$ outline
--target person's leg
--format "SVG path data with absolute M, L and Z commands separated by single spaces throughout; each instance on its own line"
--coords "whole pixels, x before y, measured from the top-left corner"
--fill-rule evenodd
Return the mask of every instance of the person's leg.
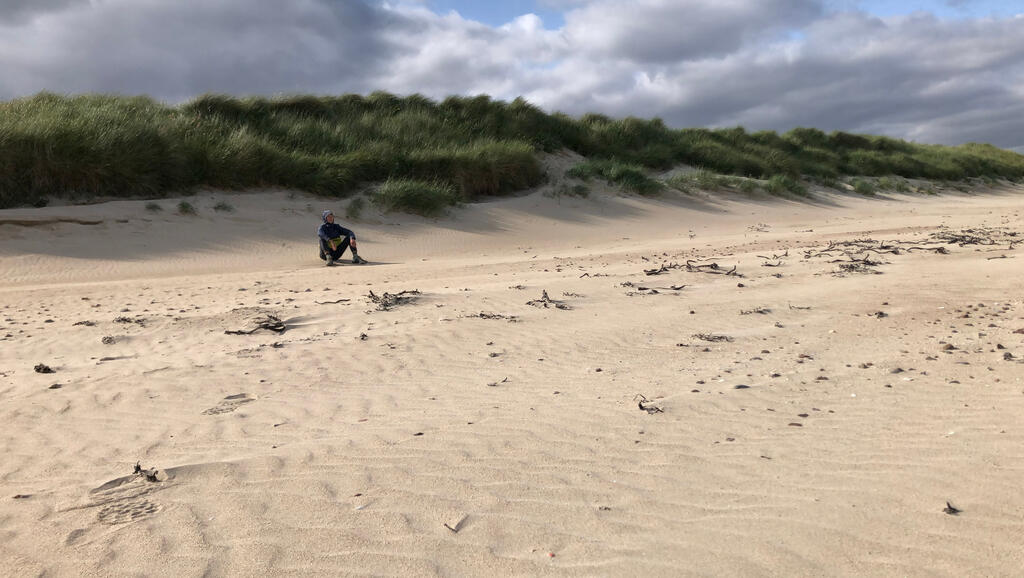
M 321 238 L 320 241 L 320 246 L 321 258 L 323 258 L 328 266 L 334 265 L 336 261 L 340 258 L 341 251 L 336 249 L 332 250 L 329 243 Z
M 339 260 L 344 253 L 350 246 L 350 241 L 349 237 L 344 237 L 338 245 L 336 249 L 332 254 L 335 260 Z
M 351 251 L 352 263 L 357 264 L 364 264 L 367 262 L 361 258 L 358 254 L 357 248 L 354 244 L 350 247 Z M 346 243 L 348 240 L 346 238 Z
M 349 246 L 349 241 L 347 237 L 340 242 L 336 248 L 332 250 L 329 243 L 320 238 L 321 257 L 327 261 L 327 265 L 333 265 L 335 261 L 339 260 L 344 252 Z

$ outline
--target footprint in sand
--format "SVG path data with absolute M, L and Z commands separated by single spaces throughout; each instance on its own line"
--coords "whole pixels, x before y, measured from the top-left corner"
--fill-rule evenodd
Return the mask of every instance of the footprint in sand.
M 202 412 L 203 415 L 216 415 L 233 412 L 243 405 L 250 402 L 255 401 L 255 397 L 245 393 L 230 395 L 226 397 L 216 406 L 208 409 Z
M 148 500 L 142 499 L 110 504 L 102 508 L 98 514 L 98 520 L 102 523 L 109 525 L 117 525 L 137 521 L 154 516 L 157 513 L 163 508 L 160 505 Z
M 137 465 L 134 473 L 107 482 L 89 492 L 89 498 L 86 503 L 68 508 L 64 511 L 98 508 L 97 515 L 98 522 L 108 525 L 118 525 L 137 521 L 154 516 L 162 510 L 163 506 L 148 498 L 152 493 L 174 486 L 166 470 L 144 469 Z M 65 545 L 72 545 L 81 541 L 89 531 L 86 527 L 71 531 L 65 538 Z
M 81 528 L 80 529 L 76 529 L 69 533 L 65 540 L 65 545 L 70 546 L 76 543 L 87 533 L 87 529 Z

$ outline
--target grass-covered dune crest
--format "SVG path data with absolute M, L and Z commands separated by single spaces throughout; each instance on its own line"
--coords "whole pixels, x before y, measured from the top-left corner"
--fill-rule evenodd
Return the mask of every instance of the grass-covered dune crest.
M 97 196 L 159 196 L 200 187 L 235 189 L 275 186 L 344 197 L 371 183 L 390 183 L 379 197 L 400 210 L 416 211 L 415 200 L 434 190 L 450 203 L 523 190 L 540 184 L 545 178 L 537 153 L 568 149 L 596 161 L 610 161 L 584 170 L 620 181 L 644 194 L 654 192 L 633 171 L 615 168 L 664 169 L 683 163 L 718 174 L 782 182 L 807 178 L 830 181 L 846 175 L 957 180 L 972 178 L 1024 179 L 1024 155 L 976 142 L 955 147 L 919 144 L 886 137 L 798 128 L 782 134 L 770 131 L 749 132 L 740 127 L 725 129 L 670 129 L 660 119 L 616 118 L 593 114 L 575 118 L 559 113 L 550 114 L 521 99 L 505 102 L 483 97 L 450 97 L 437 102 L 418 95 L 401 97 L 378 91 L 367 96 L 242 98 L 208 94 L 174 107 L 149 98 L 102 95 L 65 96 L 47 93 L 0 103 L 0 207 L 36 204 L 50 196 L 75 199 Z M 396 195 L 411 190 L 413 206 Z M 434 198 L 427 205 L 435 213 Z

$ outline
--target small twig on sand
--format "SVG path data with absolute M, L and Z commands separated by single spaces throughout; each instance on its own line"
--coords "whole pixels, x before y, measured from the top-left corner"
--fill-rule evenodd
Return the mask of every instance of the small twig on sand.
M 705 333 L 699 333 L 692 336 L 704 341 L 713 342 L 732 342 L 735 340 L 733 338 L 727 335 L 720 335 Z
M 737 273 L 737 265 L 728 270 L 724 269 L 714 262 L 706 264 L 699 264 L 693 260 L 687 260 L 685 265 L 687 272 L 692 272 L 714 274 L 721 274 L 731 276 L 743 277 L 743 275 Z
M 514 315 L 507 315 L 492 313 L 481 312 L 476 314 L 467 316 L 471 318 L 478 318 L 492 320 L 506 320 L 511 323 L 518 321 L 518 317 Z
M 634 401 L 638 400 L 638 408 L 643 411 L 645 411 L 649 414 L 664 413 L 664 410 L 660 407 L 653 405 L 653 401 L 648 399 L 642 394 L 638 394 L 634 397 Z
M 540 308 L 547 308 L 552 307 L 563 310 L 569 310 L 572 308 L 561 301 L 551 299 L 546 290 L 542 290 L 542 295 L 541 299 L 529 301 L 525 304 Z
M 280 319 L 273 315 L 268 315 L 256 320 L 256 326 L 250 330 L 225 330 L 225 334 L 234 335 L 249 335 L 254 333 L 259 330 L 263 329 L 279 333 L 286 331 L 286 325 Z
M 377 305 L 377 311 L 387 311 L 394 307 L 405 304 L 414 300 L 421 293 L 417 290 L 407 290 L 394 294 L 386 292 L 378 296 L 371 290 L 368 295 L 368 298 Z
M 677 269 L 681 266 L 673 262 L 668 264 L 664 264 L 660 267 L 656 269 L 645 269 L 644 273 L 649 276 L 659 275 L 668 272 L 672 269 Z

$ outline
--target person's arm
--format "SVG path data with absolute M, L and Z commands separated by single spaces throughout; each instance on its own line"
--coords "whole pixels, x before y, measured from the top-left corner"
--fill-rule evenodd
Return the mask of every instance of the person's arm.
M 355 252 L 357 245 L 356 237 L 354 232 L 346 228 L 339 225 L 340 230 L 341 229 L 343 236 L 348 237 L 349 241 L 349 245 Z
M 336 245 L 329 235 L 326 231 L 326 224 L 322 224 L 318 229 L 317 233 L 319 238 L 326 242 L 332 251 L 336 249 Z

